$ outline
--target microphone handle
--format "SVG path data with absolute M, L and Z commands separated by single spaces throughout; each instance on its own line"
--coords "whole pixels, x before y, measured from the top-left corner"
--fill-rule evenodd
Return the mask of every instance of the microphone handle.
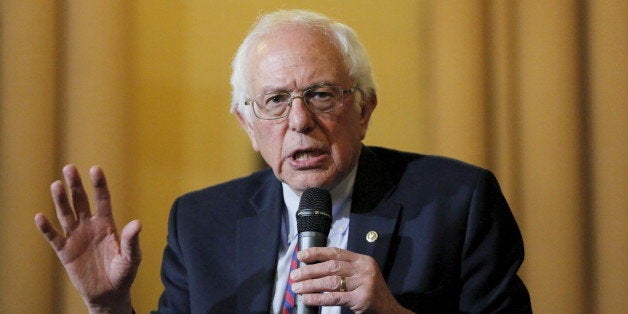
M 327 247 L 327 235 L 319 232 L 309 231 L 305 231 L 298 234 L 298 242 L 299 250 L 304 250 L 308 248 L 315 247 Z M 303 304 L 302 294 L 297 294 L 296 296 L 295 313 L 300 314 L 318 314 L 320 310 L 320 306 L 307 306 Z M 305 263 L 299 262 L 299 267 L 305 265 Z

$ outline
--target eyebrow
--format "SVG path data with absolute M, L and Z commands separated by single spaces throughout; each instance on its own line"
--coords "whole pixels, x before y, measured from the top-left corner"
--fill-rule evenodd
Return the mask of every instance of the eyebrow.
M 289 93 L 295 90 L 291 89 L 281 88 L 274 88 L 269 86 L 262 88 L 262 92 L 260 95 L 264 94 L 277 93 Z M 318 82 L 312 83 L 301 89 L 296 89 L 299 90 L 306 90 L 317 87 L 326 86 L 337 86 L 337 84 L 330 81 L 320 81 Z
M 303 89 L 305 90 L 316 87 L 327 86 L 336 86 L 337 84 L 327 81 L 322 81 L 324 82 L 319 82 L 308 85 L 306 88 Z

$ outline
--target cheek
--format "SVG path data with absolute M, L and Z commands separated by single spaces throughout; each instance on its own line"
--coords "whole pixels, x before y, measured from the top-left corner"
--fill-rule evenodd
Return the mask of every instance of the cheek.
M 280 161 L 281 157 L 283 139 L 280 133 L 273 133 L 273 130 L 263 129 L 261 130 L 257 129 L 256 132 L 256 138 L 255 142 L 257 142 L 258 150 L 268 165 L 272 166 L 276 165 Z
M 346 116 L 348 117 L 339 123 L 336 132 L 332 132 L 336 138 L 342 141 L 347 141 L 351 143 L 360 141 L 363 139 L 365 132 L 365 128 L 363 128 L 360 122 L 359 116 L 356 112 L 352 112 Z
M 335 161 L 340 162 L 348 162 L 348 160 L 352 159 L 356 151 L 360 149 L 363 131 L 358 122 L 352 119 L 347 119 L 338 123 L 335 128 L 330 129 L 329 134 Z

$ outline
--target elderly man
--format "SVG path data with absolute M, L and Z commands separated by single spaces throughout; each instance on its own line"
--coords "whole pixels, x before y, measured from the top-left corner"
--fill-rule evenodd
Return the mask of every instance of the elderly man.
M 184 195 L 175 202 L 170 213 L 168 240 L 163 259 L 162 276 L 165 289 L 159 301 L 159 313 L 290 313 L 292 305 L 285 297 L 287 289 L 301 295 L 306 305 L 321 306 L 323 313 L 357 312 L 362 313 L 447 312 L 531 312 L 528 292 L 516 273 L 523 259 L 523 244 L 518 228 L 493 176 L 488 171 L 453 160 L 362 146 L 369 121 L 378 101 L 367 54 L 351 28 L 314 13 L 301 11 L 280 11 L 262 17 L 240 47 L 233 62 L 233 111 L 248 135 L 254 149 L 259 152 L 271 168 L 240 179 Z M 91 312 L 131 312 L 130 288 L 140 262 L 139 221 L 130 222 L 122 231 L 118 242 L 103 171 L 95 166 L 89 173 L 95 190 L 96 210 L 92 216 L 77 169 L 66 165 L 63 173 L 73 195 L 67 196 L 62 182 L 55 182 L 51 187 L 59 221 L 67 236 L 61 235 L 41 213 L 34 218 L 38 227 L 52 245 Z M 328 247 L 311 248 L 298 252 L 298 259 L 308 265 L 291 270 L 290 263 L 297 241 L 295 214 L 302 192 L 311 187 L 327 189 L 332 195 L 333 220 Z

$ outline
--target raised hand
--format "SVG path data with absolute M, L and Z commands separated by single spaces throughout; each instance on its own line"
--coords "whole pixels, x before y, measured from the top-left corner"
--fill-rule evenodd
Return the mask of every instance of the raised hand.
M 91 213 L 89 201 L 77 170 L 73 165 L 68 165 L 62 170 L 70 193 L 69 198 L 62 181 L 56 181 L 51 186 L 51 193 L 55 205 L 57 217 L 64 234 L 60 233 L 45 215 L 40 213 L 35 216 L 35 224 L 49 242 L 63 265 L 73 284 L 78 290 L 91 313 L 131 313 L 130 288 L 135 278 L 141 259 L 139 244 L 140 223 L 136 220 L 130 222 L 123 228 L 119 239 L 111 208 L 110 195 L 103 171 L 97 166 L 90 168 L 90 177 L 94 190 L 95 215 Z
M 400 304 L 395 300 L 386 283 L 374 259 L 368 256 L 332 247 L 316 247 L 298 252 L 298 260 L 309 264 L 291 272 L 290 276 L 294 281 L 292 288 L 296 293 L 302 294 L 304 303 L 313 306 L 340 306 L 347 307 L 357 313 L 411 313 L 406 309 L 402 308 Z

